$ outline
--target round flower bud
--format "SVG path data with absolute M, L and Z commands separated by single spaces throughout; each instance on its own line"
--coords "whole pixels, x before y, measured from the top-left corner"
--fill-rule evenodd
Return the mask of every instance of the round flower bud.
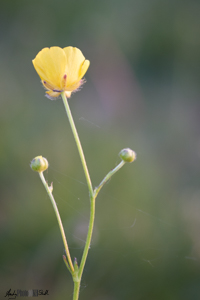
M 37 172 L 41 172 L 45 171 L 48 167 L 48 163 L 47 159 L 41 156 L 38 156 L 34 158 L 31 162 L 30 166 L 32 169 L 33 170 Z
M 119 154 L 120 158 L 125 162 L 133 162 L 136 158 L 136 153 L 132 150 L 129 148 L 124 148 L 126 149 L 121 150 Z

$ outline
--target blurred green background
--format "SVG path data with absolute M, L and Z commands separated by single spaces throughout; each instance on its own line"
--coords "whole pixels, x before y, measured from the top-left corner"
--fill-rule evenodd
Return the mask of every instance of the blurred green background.
M 137 151 L 137 160 L 132 164 L 125 165 L 102 190 L 97 200 L 94 234 L 81 286 L 80 300 L 153 300 L 200 299 L 200 85 L 200 2 L 193 0 L 188 1 L 172 0 L 111 0 L 95 1 L 33 0 L 7 0 L 0 3 L 0 131 L 1 135 L 0 158 L 0 264 L 1 300 L 9 290 L 49 289 L 49 300 L 72 299 L 73 288 L 72 279 L 62 260 L 64 249 L 52 206 L 37 174 L 31 171 L 29 163 L 36 155 L 44 155 L 51 165 L 45 175 L 49 183 L 54 182 L 54 193 L 63 221 L 72 256 L 80 261 L 88 225 L 89 203 L 87 187 L 75 144 L 61 100 L 51 101 L 44 96 L 44 90 L 32 65 L 32 60 L 42 48 L 53 46 L 75 46 L 81 49 L 85 57 L 92 62 L 86 76 L 87 82 L 81 91 L 71 96 L 70 105 L 85 153 L 93 184 L 97 186 L 108 171 L 119 163 L 118 152 L 126 146 Z

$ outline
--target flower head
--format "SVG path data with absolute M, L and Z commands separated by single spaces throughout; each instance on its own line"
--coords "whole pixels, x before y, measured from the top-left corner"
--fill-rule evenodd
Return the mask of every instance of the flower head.
M 69 46 L 70 47 L 63 48 L 57 47 L 45 48 L 40 51 L 32 62 L 37 72 L 41 79 L 42 83 L 47 90 L 47 97 L 51 98 L 55 98 L 59 96 L 61 92 L 65 92 L 66 97 L 70 97 L 72 92 L 76 91 L 82 85 L 84 81 L 82 79 L 86 72 L 90 64 L 90 60 L 86 60 L 82 53 L 78 48 Z

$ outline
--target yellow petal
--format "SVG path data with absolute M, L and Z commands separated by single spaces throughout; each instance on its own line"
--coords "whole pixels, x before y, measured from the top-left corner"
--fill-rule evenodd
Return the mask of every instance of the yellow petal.
M 79 71 L 79 78 L 81 79 L 85 74 L 88 68 L 89 68 L 90 62 L 89 60 L 85 60 L 81 67 Z
M 66 55 L 67 62 L 65 72 L 67 75 L 67 87 L 69 87 L 75 84 L 80 80 L 87 70 L 86 68 L 85 72 L 83 72 L 81 71 L 85 61 L 85 58 L 82 53 L 78 48 L 69 46 L 63 49 Z
M 78 87 L 80 87 L 82 83 L 81 84 L 81 80 L 76 83 L 72 85 L 67 87 L 65 90 L 67 91 L 71 91 L 72 92 L 78 89 L 80 88 Z
M 56 89 L 62 89 L 63 75 L 64 77 L 67 61 L 67 59 L 65 53 L 63 49 L 59 47 L 53 47 L 49 48 L 45 48 L 40 51 L 37 55 L 33 61 L 33 64 L 37 72 L 41 79 L 46 81 Z

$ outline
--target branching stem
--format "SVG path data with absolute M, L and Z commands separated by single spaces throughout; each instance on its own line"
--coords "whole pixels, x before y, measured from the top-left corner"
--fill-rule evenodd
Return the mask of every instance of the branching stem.
M 44 177 L 43 172 L 39 172 L 40 177 L 43 183 L 51 201 L 57 218 L 60 230 L 64 245 L 67 258 L 63 255 L 63 258 L 66 265 L 72 276 L 74 283 L 74 287 L 73 300 L 78 300 L 82 275 L 90 247 L 92 236 L 94 224 L 95 212 L 95 201 L 97 196 L 99 192 L 103 186 L 125 163 L 123 160 L 113 169 L 107 174 L 101 182 L 98 187 L 93 190 L 92 184 L 86 162 L 78 134 L 75 125 L 68 102 L 63 91 L 61 94 L 64 105 L 69 121 L 74 137 L 78 150 L 82 164 L 86 179 L 89 191 L 90 201 L 90 217 L 88 231 L 85 246 L 79 268 L 76 259 L 73 266 L 64 230 L 58 209 L 54 198 L 52 194 L 53 187 L 51 186 L 49 187 Z

